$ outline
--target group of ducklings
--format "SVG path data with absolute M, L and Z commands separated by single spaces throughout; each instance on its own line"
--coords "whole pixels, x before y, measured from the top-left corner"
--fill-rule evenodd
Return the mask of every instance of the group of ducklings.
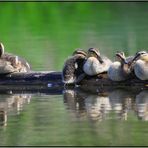
M 109 58 L 106 57 L 101 55 L 99 49 L 95 48 L 89 48 L 87 52 L 81 49 L 76 49 L 73 53 L 71 57 L 66 60 L 62 71 L 62 79 L 65 84 L 78 83 L 87 75 L 88 76 L 95 76 L 103 73 L 107 73 L 107 76 L 110 80 L 115 81 L 122 81 L 130 79 L 128 78 L 132 78 L 136 77 L 141 80 L 148 80 L 148 53 L 147 51 L 143 51 L 137 52 L 134 56 L 126 57 L 124 53 L 125 52 L 119 52 L 115 53 L 116 61 L 112 62 Z
M 4 46 L 1 42 L 0 45 L 0 75 L 11 74 L 9 73 L 20 72 L 29 72 L 30 70 L 30 66 L 28 62 L 24 59 L 16 55 L 14 55 L 10 53 L 5 53 L 4 48 Z
M 62 71 L 62 79 L 65 84 L 78 83 L 86 76 L 95 76 L 103 73 L 107 73 L 108 78 L 114 81 L 122 81 L 126 80 L 135 76 L 141 80 L 148 80 L 148 53 L 147 51 L 143 51 L 137 52 L 134 56 L 126 57 L 124 53 L 125 52 L 117 52 L 115 55 L 117 59 L 117 61 L 113 62 L 108 58 L 104 56 L 101 55 L 99 50 L 96 48 L 89 48 L 87 52 L 81 49 L 78 49 L 74 51 L 71 57 L 66 60 Z M 29 63 L 24 59 L 18 56 L 14 55 L 10 53 L 5 53 L 4 50 L 4 46 L 1 42 L 0 45 L 0 74 L 7 74 L 15 72 L 29 72 L 31 68 L 30 67 Z

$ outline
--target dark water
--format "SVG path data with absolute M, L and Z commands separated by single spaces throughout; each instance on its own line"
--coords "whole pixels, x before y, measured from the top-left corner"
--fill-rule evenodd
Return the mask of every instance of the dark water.
M 15 88 L 6 89 L 0 88 L 0 146 L 55 146 L 116 146 L 148 146 L 148 90 L 116 89 L 104 92 L 98 92 L 96 88 L 90 91 L 85 88 L 76 88 L 63 90 L 63 88 L 58 89 L 46 88 L 46 92 L 41 89 L 33 91 L 26 91 L 25 87 L 23 90 Z M 6 3 L 4 2 L 0 4 L 0 40 L 5 46 L 5 50 L 23 57 L 31 64 L 33 70 L 44 71 L 61 71 L 64 61 L 72 53 L 75 48 L 82 48 L 87 50 L 90 47 L 96 47 L 100 48 L 101 53 L 113 59 L 116 51 L 121 50 L 125 51 L 126 55 L 131 55 L 142 49 L 147 50 L 147 46 L 148 40 L 147 36 L 148 32 L 148 7 L 147 3 L 125 2 L 116 3 L 112 2 L 82 3 L 62 2 L 64 3 L 54 2 L 50 3 L 28 2 L 24 2 Z

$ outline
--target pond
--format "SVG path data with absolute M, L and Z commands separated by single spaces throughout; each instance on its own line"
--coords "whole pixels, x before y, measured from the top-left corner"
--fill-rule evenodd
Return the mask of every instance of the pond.
M 136 89 L 113 89 L 103 92 L 98 92 L 96 88 L 91 89 L 82 87 L 66 88 L 61 87 L 57 89 L 51 88 L 29 89 L 30 86 L 24 87 L 10 86 L 7 88 L 1 85 L 0 90 L 0 146 L 148 146 L 148 94 L 148 90 Z M 31 65 L 33 71 L 61 71 L 65 60 L 77 48 L 81 48 L 86 50 L 91 47 L 96 47 L 100 49 L 101 53 L 114 60 L 114 55 L 117 50 L 121 50 L 125 52 L 127 56 L 135 54 L 138 50 L 147 50 L 147 46 L 148 40 L 147 36 L 148 32 L 148 6 L 146 3 L 126 2 L 98 2 L 94 3 L 90 2 L 25 2 L 4 2 L 0 4 L 0 42 L 3 42 L 6 52 L 10 52 L 25 58 Z

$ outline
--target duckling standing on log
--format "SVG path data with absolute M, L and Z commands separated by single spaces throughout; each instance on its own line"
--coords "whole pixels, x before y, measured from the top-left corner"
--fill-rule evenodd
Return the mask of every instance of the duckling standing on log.
M 135 62 L 134 69 L 135 75 L 141 80 L 148 80 L 148 53 L 145 51 L 141 51 L 137 53 L 136 54 L 134 58 Z
M 108 76 L 111 80 L 116 81 L 123 81 L 133 76 L 132 73 L 133 75 L 132 71 L 133 73 L 133 57 L 130 57 L 126 58 L 124 54 L 124 52 L 118 52 L 117 51 L 116 56 L 118 60 L 118 61 L 113 62 L 109 68 L 108 71 Z
M 9 53 L 5 53 L 4 50 L 4 46 L 1 42 L 0 45 L 0 74 L 6 74 L 14 72 L 26 72 L 30 71 L 30 66 L 26 60 L 22 58 L 15 55 Z
M 64 66 L 62 72 L 62 79 L 63 83 L 68 84 L 76 83 L 77 80 L 80 75 L 84 73 L 83 68 L 83 64 L 87 54 L 84 50 L 80 49 L 78 49 L 74 51 L 72 57 L 69 58 L 65 61 Z
M 86 60 L 85 61 L 84 66 L 83 64 L 83 69 L 86 74 L 90 76 L 94 76 L 108 71 L 109 66 L 112 64 L 111 60 L 106 57 L 101 57 L 99 50 L 96 48 L 91 48 L 89 49 L 88 50 L 88 56 Z

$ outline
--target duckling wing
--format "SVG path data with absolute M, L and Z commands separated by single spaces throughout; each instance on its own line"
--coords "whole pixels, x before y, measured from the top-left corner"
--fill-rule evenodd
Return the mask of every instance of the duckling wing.
M 75 65 L 75 73 L 76 77 L 78 77 L 82 74 L 84 73 L 83 68 L 84 63 L 85 59 L 80 57 L 79 59 L 79 56 L 76 60 Z
M 134 70 L 135 74 L 139 79 L 144 80 L 148 80 L 148 63 L 145 62 L 141 60 L 140 60 L 136 61 L 136 62 L 134 66 Z
M 26 72 L 30 71 L 31 68 L 30 67 L 29 63 L 23 58 L 10 53 L 4 53 L 6 54 L 2 54 L 4 55 L 0 58 L 11 63 L 12 66 L 18 68 L 16 69 L 20 69 L 17 71 L 22 72 Z M 16 60 L 17 57 L 18 59 L 19 64 L 15 62 Z
M 62 72 L 62 76 L 63 82 L 68 83 L 72 83 L 74 81 L 75 77 L 75 67 L 76 69 L 75 65 L 76 67 L 75 63 L 76 65 L 75 60 L 74 58 L 70 58 L 66 60 L 63 67 Z
M 0 74 L 6 74 L 11 73 L 16 71 L 14 67 L 8 62 L 4 61 L 0 61 Z
M 112 63 L 112 61 L 106 57 L 102 57 L 103 61 L 103 63 L 99 63 L 98 65 L 98 69 L 97 67 L 98 70 L 98 74 L 99 73 L 107 72 L 109 68 Z
M 115 62 L 111 64 L 107 72 L 109 78 L 114 81 L 120 81 L 125 80 L 125 78 L 122 72 L 121 63 L 119 62 Z
M 89 57 L 85 62 L 83 66 L 83 69 L 86 74 L 92 76 L 97 74 L 97 71 L 99 62 L 96 58 L 92 57 Z
M 112 62 L 108 59 L 109 60 L 104 60 L 104 62 L 102 63 L 98 62 L 100 61 L 94 57 L 89 57 L 86 61 L 83 67 L 85 73 L 91 76 L 99 74 L 103 72 L 107 72 L 108 69 Z
M 18 59 L 20 63 L 22 68 L 22 72 L 26 72 L 30 71 L 31 67 L 30 65 L 24 58 L 18 57 Z

